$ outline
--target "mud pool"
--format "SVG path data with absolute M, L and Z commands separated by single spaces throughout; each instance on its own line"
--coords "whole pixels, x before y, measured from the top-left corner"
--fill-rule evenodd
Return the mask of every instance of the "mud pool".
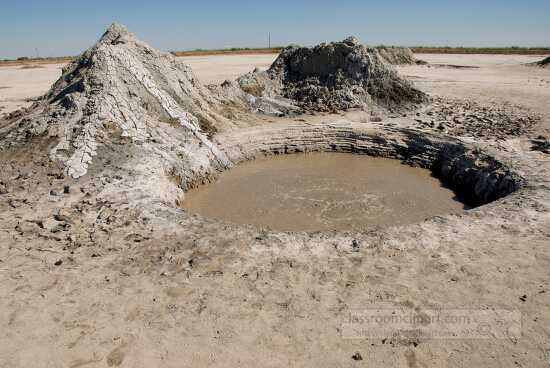
M 427 170 L 403 165 L 397 160 L 341 153 L 310 153 L 269 157 L 243 163 L 221 174 L 216 181 L 187 192 L 183 205 L 189 212 L 216 219 L 238 224 L 248 224 L 280 231 L 360 230 L 374 226 L 404 225 L 421 221 L 431 216 L 463 211 L 468 208 L 456 198 L 452 190 L 446 188 Z

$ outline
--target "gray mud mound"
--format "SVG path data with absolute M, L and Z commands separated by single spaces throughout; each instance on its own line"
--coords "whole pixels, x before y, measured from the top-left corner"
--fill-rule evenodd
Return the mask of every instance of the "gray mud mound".
M 414 54 L 410 48 L 402 47 L 392 47 L 380 46 L 376 48 L 382 58 L 387 62 L 393 65 L 415 65 L 417 64 L 422 65 L 427 64 L 425 61 L 419 60 L 414 56 Z
M 231 123 L 215 112 L 218 102 L 207 88 L 202 87 L 190 68 L 177 60 L 171 55 L 154 49 L 140 41 L 123 26 L 114 23 L 96 44 L 63 69 L 62 75 L 43 98 L 26 111 L 20 111 L 8 117 L 8 122 L 0 125 L 0 149 L 24 143 L 35 136 L 51 139 L 54 143 L 49 152 L 50 158 L 64 167 L 67 174 L 75 178 L 84 175 L 97 152 L 99 143 L 117 140 L 141 145 L 146 152 L 151 142 L 170 144 L 174 134 L 167 135 L 154 128 L 161 122 L 178 130 L 177 133 L 207 149 L 214 160 L 224 163 L 224 157 L 209 140 L 206 135 Z
M 376 49 L 363 46 L 355 38 L 351 37 L 343 41 L 318 45 L 314 47 L 299 47 L 291 46 L 284 49 L 267 72 L 254 72 L 244 76 L 238 80 L 242 89 L 253 95 L 273 98 L 282 97 L 293 102 L 305 111 L 333 111 L 364 107 L 374 104 L 390 108 L 396 108 L 423 102 L 426 98 L 424 94 L 398 75 L 396 71 L 385 61 Z

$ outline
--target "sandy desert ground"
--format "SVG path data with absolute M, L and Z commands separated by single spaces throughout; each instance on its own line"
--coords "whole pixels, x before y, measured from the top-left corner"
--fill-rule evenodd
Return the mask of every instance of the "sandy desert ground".
M 550 363 L 550 197 L 550 161 L 544 153 L 530 150 L 529 137 L 550 132 L 550 70 L 523 65 L 538 60 L 543 56 L 463 55 L 417 55 L 432 65 L 401 66 L 396 68 L 420 89 L 436 98 L 466 99 L 489 105 L 509 105 L 518 111 L 541 116 L 533 131 L 512 137 L 460 137 L 465 157 L 487 144 L 487 156 L 480 155 L 467 170 L 504 161 L 529 183 L 516 193 L 463 214 L 441 216 L 403 227 L 376 228 L 359 234 L 351 232 L 288 233 L 222 223 L 186 213 L 177 208 L 155 207 L 145 216 L 128 203 L 141 183 L 122 180 L 141 169 L 159 180 L 149 191 L 173 194 L 174 184 L 136 148 L 114 144 L 105 148 L 87 176 L 76 182 L 54 167 L 37 160 L 27 144 L 5 155 L 10 164 L 2 167 L 0 213 L 0 307 L 0 367 L 137 367 L 254 366 L 338 367 L 387 366 L 412 368 L 429 367 L 548 367 Z M 395 157 L 410 147 L 426 150 L 412 158 L 421 161 L 446 144 L 434 129 L 421 128 L 434 113 L 428 109 L 412 116 L 391 114 L 378 122 L 364 123 L 365 111 L 272 119 L 263 116 L 261 122 L 218 134 L 214 139 L 237 163 L 260 151 L 279 152 L 286 139 L 301 150 L 329 140 L 339 146 Z M 511 310 L 520 314 L 521 326 L 513 333 L 479 338 L 480 331 L 464 331 L 460 334 L 478 338 L 344 338 L 352 310 L 374 304 L 391 304 L 421 317 L 439 308 L 480 311 Z M 62 65 L 44 65 L 40 68 L 0 67 L 0 114 L 32 104 L 29 100 L 45 93 L 61 72 Z M 183 57 L 204 84 L 232 79 L 257 67 L 266 69 L 277 55 Z M 116 154 L 127 155 L 125 160 L 115 161 Z M 421 127 L 411 135 L 410 126 Z M 458 142 L 449 135 L 448 142 Z

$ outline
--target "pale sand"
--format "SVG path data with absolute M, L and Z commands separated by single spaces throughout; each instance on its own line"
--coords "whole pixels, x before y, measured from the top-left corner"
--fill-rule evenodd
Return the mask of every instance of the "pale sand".
M 60 77 L 62 68 L 64 64 L 46 64 L 36 68 L 28 69 L 24 68 L 20 65 L 16 66 L 12 66 L 0 67 L 0 112 L 10 112 L 20 108 L 30 106 L 32 102 L 26 100 L 37 97 L 47 92 L 53 82 Z

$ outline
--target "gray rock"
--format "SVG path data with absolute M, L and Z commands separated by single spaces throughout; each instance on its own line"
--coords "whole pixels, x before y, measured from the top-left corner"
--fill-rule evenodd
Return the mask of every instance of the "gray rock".
M 54 216 L 54 218 L 56 221 L 69 223 L 73 223 L 72 216 L 68 210 L 64 209 L 60 209 Z
M 36 234 L 40 233 L 42 229 L 39 225 L 38 223 L 30 221 L 25 221 L 18 223 L 15 228 L 16 231 L 23 235 L 24 234 Z

